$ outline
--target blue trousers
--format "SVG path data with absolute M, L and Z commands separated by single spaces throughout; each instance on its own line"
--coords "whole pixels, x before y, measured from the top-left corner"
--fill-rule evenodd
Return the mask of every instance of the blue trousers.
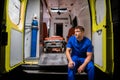
M 85 58 L 80 58 L 76 56 L 72 56 L 72 59 L 75 63 L 75 65 L 73 69 L 68 68 L 68 80 L 75 80 L 75 75 L 78 67 L 84 62 Z M 85 70 L 87 72 L 88 76 L 88 80 L 94 80 L 94 65 L 92 61 L 90 61 L 86 67 Z

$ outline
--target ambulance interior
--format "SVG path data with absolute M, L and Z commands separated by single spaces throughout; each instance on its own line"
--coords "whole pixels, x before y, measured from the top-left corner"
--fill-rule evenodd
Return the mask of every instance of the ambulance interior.
M 92 34 L 91 29 L 92 31 L 91 24 L 91 19 L 89 7 L 88 0 L 28 0 L 27 8 L 26 10 L 25 33 L 24 48 L 25 46 L 24 53 L 25 63 L 28 64 L 36 64 L 40 66 L 54 66 L 67 65 L 67 61 L 65 53 L 66 44 L 68 40 L 71 35 L 74 35 L 74 27 L 78 25 L 84 26 L 85 30 L 85 36 L 86 36 L 90 39 L 92 39 Z M 32 31 L 31 26 L 33 15 L 34 14 L 36 14 L 38 19 L 38 24 L 39 28 L 37 34 L 36 55 L 35 57 L 31 57 L 31 33 Z M 102 1 L 100 0 L 100 2 L 103 2 L 103 0 Z

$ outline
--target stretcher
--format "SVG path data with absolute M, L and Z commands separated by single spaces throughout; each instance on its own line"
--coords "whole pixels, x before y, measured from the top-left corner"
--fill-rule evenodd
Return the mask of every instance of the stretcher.
M 44 43 L 44 52 L 60 52 L 60 53 L 65 51 L 65 41 L 63 37 L 59 36 L 53 36 L 45 38 Z

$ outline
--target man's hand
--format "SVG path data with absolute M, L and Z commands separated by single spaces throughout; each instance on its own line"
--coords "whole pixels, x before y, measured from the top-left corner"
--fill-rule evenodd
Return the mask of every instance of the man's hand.
M 71 61 L 68 63 L 68 67 L 72 69 L 74 68 L 75 64 L 73 61 Z
M 80 65 L 78 69 L 77 68 L 78 72 L 78 73 L 82 73 L 84 71 L 85 67 L 84 65 Z

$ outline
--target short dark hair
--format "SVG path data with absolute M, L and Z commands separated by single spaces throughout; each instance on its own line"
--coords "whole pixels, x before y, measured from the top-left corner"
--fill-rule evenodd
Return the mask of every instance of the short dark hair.
M 85 30 L 83 26 L 76 26 L 75 29 L 81 29 L 79 30 L 84 32 Z

